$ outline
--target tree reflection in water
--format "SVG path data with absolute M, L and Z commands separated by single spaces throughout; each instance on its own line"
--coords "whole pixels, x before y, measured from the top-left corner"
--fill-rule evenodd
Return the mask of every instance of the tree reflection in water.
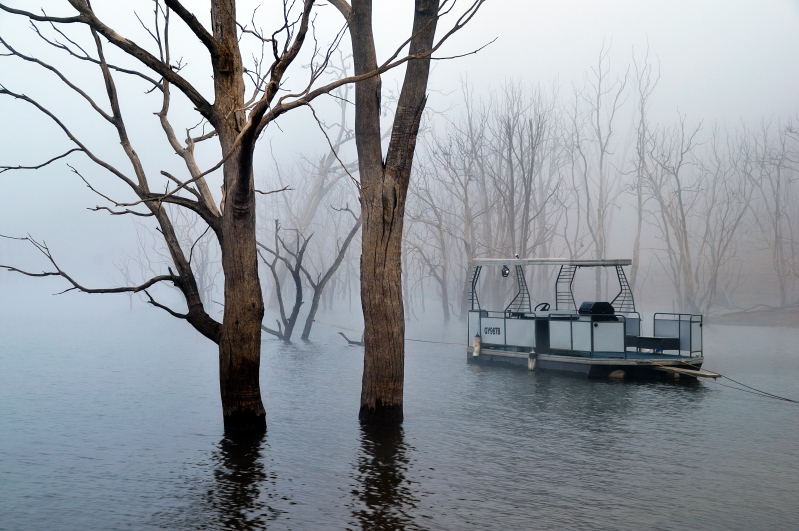
M 353 493 L 359 503 L 353 511 L 353 515 L 362 529 L 412 529 L 417 527 L 408 511 L 415 509 L 418 502 L 411 489 L 411 482 L 405 477 L 409 464 L 409 450 L 413 450 L 407 445 L 402 428 L 394 427 L 361 427 L 361 451 L 355 466 L 357 482 Z
M 207 491 L 207 503 L 218 518 L 217 522 L 209 523 L 210 527 L 235 530 L 242 529 L 264 528 L 267 521 L 275 519 L 280 513 L 268 505 L 269 496 L 261 492 L 262 488 L 274 482 L 274 478 L 265 470 L 262 450 L 265 443 L 265 436 L 234 437 L 226 436 L 220 441 L 218 450 L 215 455 L 214 486 Z

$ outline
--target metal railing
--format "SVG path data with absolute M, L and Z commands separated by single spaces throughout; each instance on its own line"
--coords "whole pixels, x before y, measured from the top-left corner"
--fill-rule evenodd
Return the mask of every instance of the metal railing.
M 688 352 L 689 357 L 693 357 L 693 354 L 697 352 L 702 353 L 703 349 L 703 336 L 702 332 L 703 322 L 703 316 L 699 314 L 659 312 L 654 314 L 653 319 L 653 336 L 657 337 L 674 338 L 679 339 L 679 352 Z

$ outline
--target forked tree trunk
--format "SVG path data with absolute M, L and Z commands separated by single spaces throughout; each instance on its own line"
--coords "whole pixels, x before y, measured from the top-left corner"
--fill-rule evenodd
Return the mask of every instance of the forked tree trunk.
M 380 77 L 375 77 L 356 83 L 356 114 L 355 127 L 361 179 L 361 198 L 362 214 L 361 297 L 364 320 L 364 368 L 359 419 L 364 424 L 400 424 L 403 419 L 404 353 L 404 309 L 402 297 L 401 245 L 406 197 L 418 129 L 425 103 L 430 57 L 409 61 L 397 107 L 385 164 L 382 155 L 380 128 Z M 352 4 L 350 27 L 356 76 L 377 68 L 377 64 L 372 27 L 372 1 L 356 0 Z M 439 0 L 416 0 L 410 55 L 430 51 L 434 38 Z
M 223 153 L 230 155 L 223 168 L 225 194 L 220 242 L 225 283 L 225 309 L 219 340 L 219 375 L 225 432 L 262 432 L 266 430 L 265 411 L 260 394 L 259 377 L 261 338 L 261 323 L 265 312 L 258 270 L 255 232 L 256 216 L 252 161 L 254 141 L 242 141 L 243 147 L 235 147 L 236 137 L 245 125 L 243 66 L 237 39 L 236 4 L 234 0 L 215 0 L 212 4 L 213 35 L 221 48 L 220 56 L 214 63 L 215 107 L 225 119 L 216 127 Z

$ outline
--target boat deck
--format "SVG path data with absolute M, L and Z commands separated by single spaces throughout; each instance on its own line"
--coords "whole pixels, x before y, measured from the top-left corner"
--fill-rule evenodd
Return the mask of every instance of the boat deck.
M 663 353 L 629 352 L 625 353 L 617 352 L 594 352 L 592 356 L 587 356 L 576 354 L 566 354 L 550 353 L 556 355 L 566 356 L 584 359 L 616 359 L 639 360 L 680 360 L 689 361 L 697 358 L 693 357 Z
M 532 370 L 550 370 L 581 374 L 591 377 L 607 377 L 615 371 L 623 371 L 626 377 L 645 379 L 666 377 L 670 374 L 663 372 L 663 367 L 678 367 L 695 370 L 700 369 L 705 359 L 701 356 L 687 356 L 659 353 L 628 352 L 626 358 L 620 353 L 594 353 L 593 357 L 586 356 L 554 354 L 552 353 L 540 354 L 489 348 L 482 348 L 478 356 L 474 356 L 474 349 L 467 346 L 467 360 L 472 363 L 505 365 Z M 677 373 L 671 372 L 671 378 Z M 692 376 L 689 372 L 683 376 Z

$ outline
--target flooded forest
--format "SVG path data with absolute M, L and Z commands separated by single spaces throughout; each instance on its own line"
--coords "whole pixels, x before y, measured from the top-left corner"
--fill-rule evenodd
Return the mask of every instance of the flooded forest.
M 0 0 L 0 312 L 0 529 L 722 529 L 795 528 L 799 429 L 799 88 L 799 3 L 783 0 L 770 2 L 434 0 L 403 2 L 356 0 L 201 1 Z
M 463 320 L 468 309 L 471 265 L 474 258 L 632 258 L 629 283 L 644 304 L 656 298 L 677 310 L 715 316 L 736 312 L 796 307 L 799 275 L 799 130 L 796 116 L 768 116 L 755 123 L 717 123 L 674 111 L 671 122 L 654 122 L 648 110 L 658 95 L 659 67 L 650 57 L 634 57 L 629 64 L 611 69 L 608 50 L 603 50 L 582 85 L 574 87 L 506 81 L 488 95 L 474 95 L 467 78 L 444 116 L 430 115 L 424 126 L 410 186 L 403 243 L 403 295 L 407 319 Z M 294 161 L 277 160 L 262 179 L 266 189 L 296 188 L 263 199 L 263 212 L 279 212 L 280 219 L 264 223 L 260 230 L 272 319 L 280 312 L 275 335 L 290 336 L 300 302 L 312 318 L 318 307 L 351 310 L 358 307 L 358 229 L 360 222 L 354 178 L 358 162 L 343 155 L 354 140 L 343 95 L 340 120 L 327 131 L 335 152 L 301 156 Z M 527 279 L 534 299 L 550 300 L 557 267 L 543 267 Z M 619 289 L 617 279 L 598 273 L 586 293 L 597 300 L 610 300 Z M 515 286 L 491 278 L 495 307 L 510 298 Z

